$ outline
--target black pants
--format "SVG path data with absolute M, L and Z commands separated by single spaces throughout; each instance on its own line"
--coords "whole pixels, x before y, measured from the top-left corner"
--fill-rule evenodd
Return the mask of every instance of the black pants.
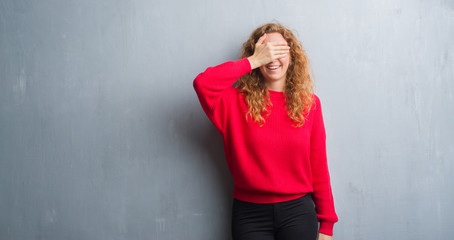
M 293 200 L 275 203 L 254 203 L 242 201 L 233 197 L 232 216 L 232 234 L 233 240 L 316 240 L 318 232 L 318 224 L 315 209 L 315 205 L 313 201 L 311 193 L 308 193 L 304 196 Z

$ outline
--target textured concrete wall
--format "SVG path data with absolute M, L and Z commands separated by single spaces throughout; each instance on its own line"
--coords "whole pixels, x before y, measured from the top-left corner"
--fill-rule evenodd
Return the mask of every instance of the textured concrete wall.
M 241 45 L 256 26 L 275 19 L 296 31 L 312 62 L 317 93 L 322 100 L 327 136 L 327 147 L 335 205 L 339 218 L 334 228 L 335 240 L 425 239 L 451 239 L 453 235 L 454 201 L 454 126 L 454 1 L 442 1 L 194 1 L 44 0 L 38 1 L 0 0 L 0 239 L 85 239 L 140 239 L 177 240 L 230 239 L 230 221 L 232 180 L 226 165 L 220 136 L 204 114 L 192 87 L 193 78 L 209 66 L 236 59 Z

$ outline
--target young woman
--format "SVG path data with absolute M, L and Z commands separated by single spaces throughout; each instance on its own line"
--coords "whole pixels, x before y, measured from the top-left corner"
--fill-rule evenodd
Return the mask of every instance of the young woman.
M 195 78 L 193 85 L 205 113 L 223 137 L 226 160 L 234 181 L 232 216 L 232 236 L 234 240 L 300 240 L 307 239 L 332 240 L 333 224 L 338 221 L 334 206 L 326 154 L 326 137 L 320 99 L 313 92 L 313 85 L 309 72 L 309 61 L 302 46 L 291 31 L 279 24 L 269 23 L 257 28 L 243 45 L 240 60 L 230 61 L 213 67 L 209 67 Z

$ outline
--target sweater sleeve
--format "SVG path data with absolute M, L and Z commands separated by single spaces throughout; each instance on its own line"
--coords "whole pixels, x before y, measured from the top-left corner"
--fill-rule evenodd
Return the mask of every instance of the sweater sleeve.
M 193 86 L 204 111 L 210 120 L 221 133 L 223 129 L 221 122 L 221 118 L 219 114 L 216 115 L 217 107 L 226 89 L 227 89 L 241 76 L 252 71 L 250 63 L 246 57 L 235 61 L 229 61 L 213 67 L 209 67 L 203 72 L 197 75 L 193 82 Z
M 311 132 L 310 145 L 310 155 L 313 181 L 313 185 L 314 193 L 313 191 L 314 202 L 316 206 L 316 212 L 320 226 L 319 232 L 332 236 L 334 223 L 338 221 L 334 206 L 334 202 L 330 182 L 330 177 L 328 167 L 326 149 L 326 136 L 324 124 L 320 99 L 314 94 L 315 101 L 314 118 Z

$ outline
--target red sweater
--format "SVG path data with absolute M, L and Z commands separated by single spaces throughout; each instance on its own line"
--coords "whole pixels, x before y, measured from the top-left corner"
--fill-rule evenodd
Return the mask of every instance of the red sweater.
M 246 114 L 248 107 L 244 95 L 240 94 L 238 88 L 231 86 L 241 76 L 252 71 L 247 57 L 236 61 L 229 61 L 214 67 L 209 67 L 195 78 L 193 85 L 203 109 L 210 120 L 221 134 L 223 138 L 226 161 L 234 181 L 233 197 L 245 201 L 257 203 L 272 203 L 296 199 L 311 191 L 316 207 L 316 211 L 320 226 L 319 232 L 332 236 L 333 224 L 338 221 L 334 206 L 327 161 L 326 148 L 326 138 L 321 106 L 319 98 L 314 94 L 316 104 L 306 116 L 306 122 L 302 127 L 296 128 L 292 126 L 294 122 L 287 116 L 285 104 L 285 96 L 283 92 L 268 90 L 270 94 L 270 99 L 274 106 L 269 117 L 265 117 L 265 124 L 260 128 L 250 117 L 246 120 Z

